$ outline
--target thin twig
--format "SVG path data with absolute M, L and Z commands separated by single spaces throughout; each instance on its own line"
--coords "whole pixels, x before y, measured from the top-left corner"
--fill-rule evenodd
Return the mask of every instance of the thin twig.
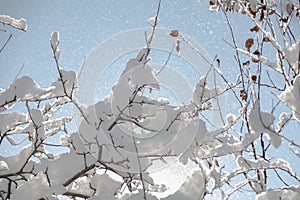
M 14 80 L 14 83 L 18 77 L 21 73 L 25 65 L 23 64 L 19 70 Z
M 0 54 L 2 52 L 12 37 L 12 35 L 11 33 L 7 40 L 3 46 L 0 50 Z
M 168 63 L 174 50 L 175 46 L 175 44 L 173 44 L 171 51 L 170 51 L 167 59 L 164 64 L 160 70 L 156 72 L 156 76 L 158 76 L 166 66 Z

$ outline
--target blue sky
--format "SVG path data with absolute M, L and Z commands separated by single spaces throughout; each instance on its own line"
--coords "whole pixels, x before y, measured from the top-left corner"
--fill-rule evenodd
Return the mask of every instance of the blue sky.
M 49 39 L 51 32 L 56 31 L 60 32 L 61 41 L 60 45 L 61 53 L 61 64 L 64 68 L 69 69 L 78 70 L 81 65 L 83 60 L 91 51 L 96 45 L 115 35 L 131 29 L 149 27 L 147 20 L 155 14 L 157 5 L 157 1 L 147 1 L 135 0 L 124 2 L 115 0 L 111 1 L 103 0 L 105 1 L 39 1 L 35 0 L 29 1 L 7 0 L 1 0 L 0 13 L 10 15 L 16 18 L 26 18 L 28 25 L 28 30 L 26 33 L 14 30 L 9 27 L 5 27 L 7 33 L 1 33 L 0 38 L 1 42 L 5 41 L 11 32 L 14 35 L 8 47 L 1 55 L 0 73 L 5 75 L 0 82 L 0 87 L 5 88 L 14 80 L 16 73 L 23 64 L 25 65 L 22 75 L 29 75 L 34 78 L 41 77 L 39 83 L 43 85 L 56 78 L 56 73 L 49 43 Z M 178 29 L 182 32 L 202 45 L 205 50 L 213 56 L 217 53 L 221 55 L 223 51 L 228 51 L 228 47 L 221 40 L 228 35 L 226 25 L 222 19 L 222 15 L 208 11 L 208 4 L 205 0 L 200 2 L 194 1 L 188 1 L 189 3 L 178 1 L 163 1 L 161 9 L 159 26 L 171 29 Z M 47 72 L 44 78 L 42 71 Z

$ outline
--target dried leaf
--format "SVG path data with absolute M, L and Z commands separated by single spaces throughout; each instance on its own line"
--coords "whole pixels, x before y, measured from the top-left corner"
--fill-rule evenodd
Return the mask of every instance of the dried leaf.
M 247 92 L 244 90 L 240 90 L 240 97 L 243 98 L 241 99 L 246 101 L 248 96 Z
M 258 32 L 260 30 L 258 26 L 257 25 L 253 27 L 249 30 L 252 32 L 255 32 L 253 31 Z
M 244 66 L 248 66 L 250 63 L 249 59 L 248 61 L 247 61 L 241 64 Z
M 220 59 L 218 57 L 216 60 L 218 67 L 220 67 Z
M 257 76 L 256 75 L 252 75 L 251 77 L 252 81 L 256 81 L 257 80 Z
M 260 54 L 259 50 L 256 50 L 252 53 L 255 55 L 259 56 Z
M 257 50 L 252 53 L 255 55 L 260 56 L 260 52 Z M 252 61 L 255 63 L 258 63 L 259 61 L 259 59 L 253 58 L 252 57 Z
M 179 33 L 179 31 L 177 30 L 173 30 L 170 32 L 170 36 L 174 37 L 178 37 Z
M 33 140 L 33 137 L 30 133 L 28 136 L 28 140 L 31 141 Z
M 250 49 L 254 43 L 254 40 L 252 38 L 248 38 L 245 43 L 245 46 L 250 53 Z
M 279 20 L 283 22 L 283 23 L 287 23 L 289 18 L 288 16 L 285 18 L 280 18 Z
M 273 10 L 268 14 L 270 15 L 272 15 L 277 11 Z
M 179 53 L 180 51 L 180 41 L 178 40 L 176 40 L 176 52 Z

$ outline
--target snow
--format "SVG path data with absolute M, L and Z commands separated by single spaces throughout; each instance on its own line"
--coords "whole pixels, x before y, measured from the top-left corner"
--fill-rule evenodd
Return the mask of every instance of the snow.
M 299 185 L 297 186 L 291 186 L 286 188 L 270 189 L 265 192 L 261 192 L 263 193 L 257 195 L 256 198 L 258 200 L 271 200 L 269 199 L 276 200 L 290 200 L 295 199 L 293 200 L 300 199 L 300 187 Z
M 249 115 L 249 122 L 250 126 L 254 132 L 254 133 L 258 134 L 263 133 L 267 134 L 267 138 L 272 145 L 276 148 L 278 148 L 281 144 L 281 137 L 270 127 L 275 119 L 274 115 L 270 113 L 260 111 L 259 105 L 259 101 L 256 101 L 253 106 Z
M 267 162 L 267 161 L 262 159 L 256 160 L 251 160 L 247 159 L 240 155 L 239 154 L 236 158 L 236 163 L 238 167 L 238 169 L 237 169 L 229 175 L 227 177 L 225 181 L 228 180 L 229 180 L 237 175 L 251 170 L 262 169 L 281 169 L 287 172 L 292 175 L 294 175 L 295 174 L 290 166 L 288 162 L 282 159 L 277 159 L 277 161 L 273 162 Z
M 79 134 L 89 150 L 95 158 L 101 158 L 102 161 L 108 163 L 121 163 L 119 164 L 109 164 L 112 168 L 128 172 L 139 172 L 139 166 L 134 146 L 136 145 L 140 155 L 146 156 L 139 159 L 141 165 L 142 171 L 146 170 L 152 163 L 149 155 L 164 155 L 169 153 L 179 155 L 181 162 L 186 164 L 189 158 L 193 153 L 195 148 L 204 142 L 207 134 L 207 130 L 204 121 L 197 119 L 190 119 L 188 111 L 194 109 L 194 105 L 176 106 L 172 106 L 168 105 L 169 101 L 163 98 L 153 99 L 147 96 L 143 96 L 141 91 L 147 89 L 154 90 L 159 90 L 160 88 L 156 75 L 155 70 L 143 60 L 144 56 L 147 52 L 144 47 L 139 53 L 137 57 L 129 60 L 121 76 L 116 85 L 112 88 L 112 92 L 102 101 L 88 107 L 84 112 L 88 116 L 89 124 L 84 121 L 81 122 L 79 129 Z M 134 144 L 132 139 L 133 134 L 138 142 Z M 145 173 L 144 179 L 148 178 Z
M 180 162 L 184 164 L 185 166 L 188 162 L 188 159 L 192 157 L 193 157 L 194 152 L 197 147 L 204 143 L 207 135 L 207 131 L 205 123 L 200 119 L 196 119 L 187 125 L 178 133 L 173 145 L 173 151 L 179 154 L 183 152 L 181 156 L 180 157 Z
M 24 123 L 28 121 L 28 117 L 25 113 L 17 112 L 10 112 L 12 113 L 0 114 L 0 122 L 1 132 L 6 133 L 4 132 L 10 131 L 14 128 L 16 124 L 20 124 Z
M 37 176 L 31 178 L 28 182 L 24 182 L 21 186 L 17 188 L 13 191 L 14 199 L 23 199 L 21 198 L 30 199 L 38 199 L 43 197 L 47 197 L 48 195 L 57 194 L 62 194 L 67 190 L 63 185 L 66 181 L 73 177 L 76 173 L 80 172 L 85 167 L 84 160 L 83 156 L 71 151 L 70 153 L 62 154 L 53 160 L 49 160 L 42 157 L 40 164 L 35 164 L 34 168 L 30 167 L 26 167 L 26 171 L 27 170 L 33 169 L 33 173 L 37 173 Z M 91 164 L 87 160 L 87 165 Z M 25 159 L 29 156 L 25 156 L 23 158 Z M 13 166 L 17 166 L 16 164 Z M 47 181 L 50 180 L 50 182 Z
M 232 114 L 228 114 L 226 117 L 226 119 L 228 123 L 229 124 L 233 124 L 234 122 L 234 118 L 236 117 Z
M 51 34 L 50 41 L 51 46 L 55 51 L 57 49 L 59 42 L 59 32 L 54 32 Z
M 129 84 L 134 87 L 139 86 L 145 85 L 153 89 L 159 90 L 159 87 L 158 82 L 155 76 L 155 71 L 150 66 L 145 63 L 145 61 L 140 61 L 136 58 L 134 59 L 129 60 L 124 71 L 123 72 L 119 81 L 119 84 L 121 84 L 120 82 L 126 81 L 128 82 L 129 80 Z
M 98 175 L 95 175 L 94 177 L 88 176 L 84 176 L 79 178 L 68 187 L 68 192 L 78 193 L 84 195 L 89 196 L 93 196 L 94 192 L 91 188 L 90 185 L 91 180 L 96 176 Z
M 165 198 L 161 199 L 162 200 L 198 200 L 203 198 L 202 195 L 205 191 L 205 178 L 201 171 L 196 171 L 191 175 L 190 175 L 177 192 Z
M 15 190 L 12 194 L 11 200 L 12 199 L 39 199 L 43 197 L 51 196 L 53 191 L 49 190 L 49 184 L 46 176 L 43 172 L 39 172 L 36 176 L 23 184 Z
M 9 169 L 7 163 L 4 161 L 0 161 L 0 171 L 9 171 Z
M 15 19 L 7 15 L 0 15 L 0 23 L 7 24 L 15 28 L 25 31 L 27 31 L 27 25 L 26 20 L 22 18 L 20 19 Z
M 60 80 L 56 81 L 51 84 L 52 89 L 52 93 L 51 97 L 60 96 L 64 96 L 66 92 L 66 94 L 70 97 L 72 96 L 72 94 L 77 86 L 77 82 L 76 73 L 73 71 L 66 71 L 62 69 L 60 69 L 60 72 L 62 76 L 62 80 Z
M 277 129 L 277 130 L 281 130 L 283 127 L 292 116 L 292 113 L 288 114 L 286 112 L 282 112 L 279 117 L 279 121 L 276 123 Z
M 298 42 L 290 46 L 286 47 L 283 51 L 285 55 L 285 57 L 288 62 L 291 66 L 296 75 L 297 73 L 298 75 L 299 67 L 299 61 L 300 43 L 298 40 Z
M 59 32 L 54 32 L 51 34 L 50 41 L 51 47 L 53 51 L 55 60 L 58 60 L 60 55 L 60 51 L 58 47 L 59 41 Z
M 66 146 L 67 147 L 71 146 L 70 137 L 71 136 L 65 134 L 61 136 L 60 139 L 62 146 Z
M 50 92 L 50 88 L 46 89 L 43 89 L 37 84 L 29 77 L 27 76 L 23 76 L 15 81 L 13 84 L 11 84 L 9 88 L 0 94 L 0 112 L 2 112 L 11 107 L 15 104 L 16 101 L 33 101 L 48 97 L 45 95 Z
M 35 131 L 30 131 L 32 132 L 36 132 L 36 133 L 40 139 L 44 139 L 45 133 L 45 131 L 43 121 L 44 121 L 43 119 L 43 115 L 41 111 L 37 109 L 31 109 L 30 111 L 30 115 Z
M 33 145 L 29 145 L 25 147 L 24 147 L 19 154 L 12 156 L 8 157 L 4 157 L 0 155 L 0 160 L 4 162 L 9 166 L 9 170 L 7 171 L 0 171 L 0 175 L 11 174 L 17 173 L 21 168 L 27 161 L 27 158 L 31 156 L 34 151 L 34 147 Z M 32 163 L 29 162 L 26 166 L 25 169 L 26 170 L 30 170 Z
M 293 115 L 295 119 L 299 122 L 300 122 L 300 103 L 299 105 L 300 99 L 300 75 L 296 76 L 293 82 L 293 85 L 287 86 L 287 87 L 284 92 L 281 93 L 279 97 L 288 107 L 290 107 L 293 112 Z
M 196 105 L 201 105 L 204 100 L 210 97 L 210 92 L 207 86 L 207 77 L 201 77 L 200 81 L 199 82 L 195 87 L 193 93 L 193 97 L 194 103 L 198 104 Z
M 125 200 L 138 200 L 145 199 L 144 196 L 143 191 L 140 190 L 139 193 L 131 195 L 130 197 Z M 149 200 L 158 200 L 156 197 L 151 194 L 147 193 L 146 194 L 146 199 Z
M 91 183 L 91 187 L 95 189 L 96 191 L 95 196 L 92 198 L 89 199 L 105 199 L 110 200 L 108 199 L 114 200 L 115 198 L 115 193 L 120 186 L 121 184 L 121 182 L 117 181 L 112 179 L 109 175 L 105 174 L 102 175 L 96 174 L 92 179 L 90 183 Z
M 280 73 L 282 73 L 282 70 L 279 64 L 277 63 L 272 62 L 267 58 L 263 56 L 258 56 L 245 50 L 238 48 L 237 47 L 237 51 L 238 51 L 246 55 L 252 59 L 255 60 L 257 60 L 263 64 L 269 67 L 270 67 Z
M 157 16 L 153 16 L 155 17 L 151 17 L 148 21 L 152 27 L 156 26 L 154 25 L 157 24 L 158 20 L 156 20 L 157 18 Z
M 163 105 L 165 104 L 169 104 L 171 102 L 166 98 L 160 97 L 156 100 Z

